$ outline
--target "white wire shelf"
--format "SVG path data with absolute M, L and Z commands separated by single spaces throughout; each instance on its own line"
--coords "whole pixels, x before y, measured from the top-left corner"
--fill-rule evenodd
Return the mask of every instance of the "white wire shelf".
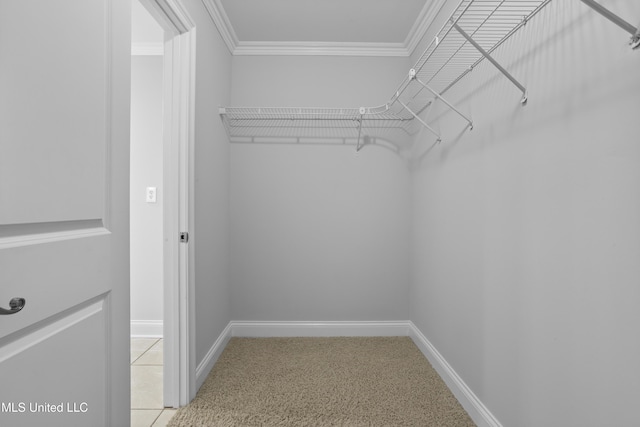
M 474 128 L 471 119 L 462 113 L 444 98 L 446 92 L 485 59 L 495 65 L 523 94 L 522 103 L 526 103 L 527 96 L 525 87 L 492 57 L 492 53 L 529 20 L 552 0 L 462 0 L 420 57 L 387 103 L 377 107 L 339 108 L 260 108 L 226 107 L 219 110 L 231 142 L 264 143 L 281 141 L 295 143 L 353 143 L 358 150 L 364 145 L 383 142 L 397 151 L 407 148 L 422 126 L 440 140 L 440 134 L 421 118 L 422 113 L 435 102 L 442 102 L 466 120 L 469 128 Z
M 427 47 L 414 66 L 415 78 L 407 77 L 401 84 L 395 96 L 400 96 L 417 104 L 428 102 L 431 98 L 429 91 L 425 91 L 423 84 L 414 84 L 417 79 L 441 95 L 445 93 L 484 59 L 493 59 L 489 56 L 512 35 L 552 0 L 527 1 L 523 0 L 463 0 L 443 26 L 437 35 Z
M 260 108 L 226 107 L 219 110 L 231 142 L 254 142 L 263 143 L 276 142 L 303 143 L 318 143 L 351 144 L 360 145 L 360 138 L 368 138 L 367 143 L 380 143 L 400 149 L 408 146 L 409 141 L 419 131 L 412 117 L 408 112 L 397 114 L 391 113 L 387 106 L 361 109 L 357 108 Z

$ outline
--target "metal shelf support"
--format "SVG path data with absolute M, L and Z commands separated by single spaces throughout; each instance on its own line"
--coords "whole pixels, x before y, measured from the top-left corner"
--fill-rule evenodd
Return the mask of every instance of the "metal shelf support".
M 482 54 L 484 58 L 488 60 L 501 72 L 517 87 L 523 92 L 523 97 L 520 104 L 525 105 L 527 101 L 527 91 L 525 87 L 517 80 L 503 67 L 485 50 L 469 35 L 455 22 L 451 21 L 454 28 L 472 45 Z
M 441 141 L 442 140 L 440 134 L 437 132 L 425 122 L 415 113 L 405 104 L 397 97 L 396 102 L 400 103 L 406 111 L 407 111 L 416 119 L 428 130 L 437 137 L 437 143 Z
M 637 28 L 632 25 L 603 6 L 597 2 L 593 0 L 580 0 L 595 11 L 599 13 L 606 18 L 617 25 L 624 30 L 631 34 L 631 39 L 629 43 L 633 50 L 640 46 L 640 26 Z
M 358 129 L 358 134 L 356 148 L 356 152 L 359 152 L 362 147 L 360 145 L 360 139 L 362 127 L 363 116 L 366 112 L 366 108 L 364 107 L 360 107 L 359 110 L 360 116 L 358 120 L 359 124 Z
M 451 109 L 467 121 L 469 124 L 470 131 L 473 129 L 473 124 L 472 120 L 462 113 L 455 107 L 439 94 L 439 93 L 423 82 L 416 76 L 416 69 L 411 69 L 409 73 L 409 78 L 418 82 L 422 86 L 430 92 L 437 98 L 447 105 Z

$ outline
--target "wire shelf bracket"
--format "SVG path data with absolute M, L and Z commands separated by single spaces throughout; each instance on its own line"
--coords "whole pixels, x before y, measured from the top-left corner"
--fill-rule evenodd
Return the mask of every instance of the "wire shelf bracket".
M 451 109 L 463 118 L 469 123 L 469 129 L 472 130 L 473 128 L 473 121 L 461 112 L 454 106 L 444 98 L 439 93 L 423 82 L 417 77 L 415 69 L 411 69 L 409 73 L 409 78 L 418 82 L 422 86 L 430 92 L 438 99 L 444 103 Z
M 359 124 L 358 129 L 358 133 L 356 145 L 356 152 L 359 152 L 361 148 L 360 141 L 361 136 L 362 126 L 363 117 L 366 112 L 366 108 L 365 107 L 361 107 L 360 106 L 359 111 L 360 116 L 358 120 Z
M 635 27 L 594 0 L 580 0 L 585 4 L 624 30 L 631 34 L 631 38 L 629 44 L 633 50 L 640 46 L 640 27 Z
M 523 94 L 521 101 L 521 105 L 526 105 L 527 99 L 527 91 L 525 87 L 516 79 L 503 67 L 485 50 L 468 34 L 455 22 L 451 21 L 453 27 L 473 46 L 482 54 L 482 56 L 490 62 L 514 84 Z
M 402 105 L 403 108 L 407 111 L 417 120 L 421 123 L 424 128 L 425 128 L 437 137 L 436 143 L 437 142 L 438 143 L 442 141 L 441 135 L 430 126 L 423 120 L 418 116 L 418 114 L 413 111 L 404 103 L 397 96 L 395 101 Z

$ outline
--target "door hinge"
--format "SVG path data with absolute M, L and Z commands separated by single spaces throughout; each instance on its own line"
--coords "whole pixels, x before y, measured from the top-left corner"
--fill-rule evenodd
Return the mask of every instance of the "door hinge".
M 188 232 L 180 232 L 179 237 L 179 241 L 182 243 L 187 243 L 189 240 L 189 236 Z

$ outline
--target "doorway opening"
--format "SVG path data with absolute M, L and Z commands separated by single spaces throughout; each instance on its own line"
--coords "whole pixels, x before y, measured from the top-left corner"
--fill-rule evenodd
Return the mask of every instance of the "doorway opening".
M 159 419 L 169 418 L 174 414 L 169 410 L 165 410 L 163 345 L 164 341 L 164 257 L 163 244 L 164 222 L 164 186 L 163 163 L 164 156 L 163 115 L 164 31 L 138 0 L 131 0 L 132 21 L 131 74 L 130 169 L 130 302 L 131 348 L 131 424 L 150 426 Z
M 162 350 L 161 383 L 161 407 L 174 408 L 187 404 L 195 395 L 195 361 L 193 319 L 194 294 L 193 289 L 192 258 L 193 239 L 184 238 L 193 234 L 193 198 L 191 194 L 193 186 L 193 112 L 195 64 L 195 25 L 179 0 L 132 0 L 132 47 L 131 202 L 131 335 L 163 340 L 152 343 Z M 154 359 L 158 362 L 158 356 L 151 355 L 144 360 Z

